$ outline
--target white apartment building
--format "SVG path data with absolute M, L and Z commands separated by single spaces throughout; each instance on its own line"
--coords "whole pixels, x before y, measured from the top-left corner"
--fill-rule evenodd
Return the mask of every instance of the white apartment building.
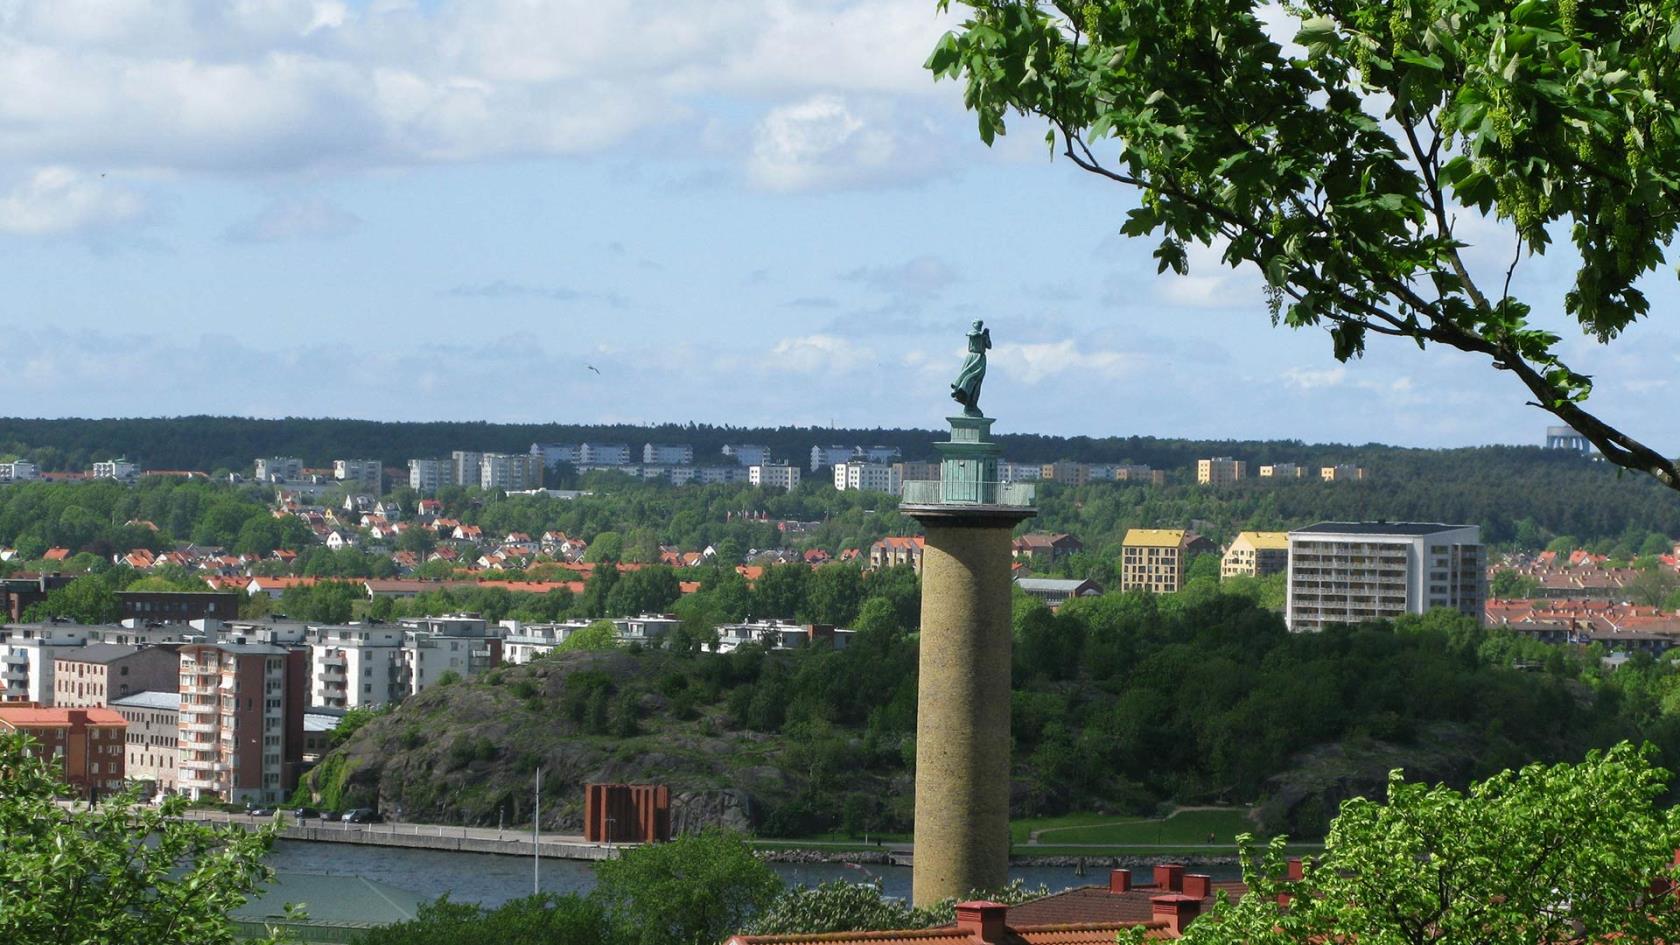
M 653 465 L 692 465 L 694 457 L 693 445 L 685 444 L 664 444 L 648 443 L 643 446 L 642 463 Z
M 173 794 L 178 790 L 179 758 L 179 717 L 181 696 L 178 691 L 144 691 L 109 702 L 109 708 L 119 713 L 128 723 L 125 748 L 125 777 L 131 781 L 150 781 L 158 794 Z
M 858 452 L 854 447 L 830 445 L 832 446 L 812 446 L 810 453 L 810 465 L 809 469 L 813 472 L 824 466 L 834 466 L 844 464 L 856 456 Z
M 622 443 L 587 443 L 533 443 L 529 454 L 541 457 L 541 461 L 545 466 L 552 467 L 563 462 L 578 466 L 619 466 L 628 465 L 632 462 L 630 445 Z
M 695 468 L 695 473 L 692 481 L 702 484 L 735 483 L 750 481 L 749 467 L 741 466 L 706 466 Z
M 71 624 L 20 624 L 0 628 L 0 698 L 32 701 L 44 706 L 53 705 L 55 662 L 57 658 L 80 650 L 89 641 L 89 628 Z
M 999 482 L 1012 482 L 1039 481 L 1042 477 L 1042 465 L 1033 463 L 1020 463 L 1003 460 L 999 460 L 997 466 Z M 906 475 L 904 479 L 920 478 Z M 937 474 L 926 478 L 938 479 Z
M 1362 467 L 1352 464 L 1337 464 L 1320 468 L 1319 473 L 1321 481 L 1334 482 L 1359 481 L 1365 479 L 1365 471 Z
M 437 458 L 408 459 L 408 484 L 411 489 L 423 494 L 434 494 L 442 487 L 453 484 L 453 460 Z
M 1447 607 L 1483 621 L 1486 595 L 1485 556 L 1478 526 L 1425 523 L 1351 523 L 1323 522 L 1288 533 L 1289 550 L 1286 622 L 1292 631 L 1317 631 L 1330 624 L 1389 619 L 1405 613 L 1420 614 L 1437 607 Z
M 762 464 L 749 467 L 749 481 L 751 485 L 767 488 L 782 488 L 790 492 L 800 483 L 801 469 L 784 462 L 783 464 Z
M 30 481 L 39 478 L 39 471 L 35 464 L 21 460 L 16 460 L 11 462 L 0 462 L 0 482 L 21 481 Z
M 868 462 L 857 458 L 833 467 L 833 481 L 836 489 L 840 491 L 856 490 L 880 492 L 897 495 L 903 490 L 898 466 Z
M 540 457 L 532 454 L 482 453 L 478 483 L 485 490 L 520 490 L 542 487 L 543 464 Z
M 404 628 L 395 626 L 357 624 L 344 626 L 314 626 L 309 629 L 311 705 L 345 709 L 395 703 L 408 694 L 405 681 Z
M 742 467 L 747 467 L 766 464 L 770 462 L 771 455 L 769 447 L 756 444 L 729 444 L 722 447 L 721 452 Z
M 479 484 L 483 456 L 483 452 L 455 450 L 451 452 L 451 484 L 461 486 L 470 486 Z
M 1278 463 L 1259 467 L 1259 477 L 1270 479 L 1300 479 L 1305 477 L 1306 468 L 1294 463 Z
M 503 654 L 505 662 L 516 665 L 526 663 L 549 652 L 576 632 L 590 625 L 593 621 L 585 619 L 575 619 L 560 623 L 525 623 L 515 620 L 504 620 L 501 625 L 505 634 L 503 638 Z
M 303 463 L 300 457 L 264 457 L 255 459 L 255 480 L 261 482 L 286 482 L 303 480 Z
M 819 640 L 827 640 L 837 649 L 844 648 L 856 632 L 852 630 L 790 623 L 777 620 L 724 624 L 718 626 L 716 640 L 711 648 L 718 653 L 730 653 L 744 645 L 756 643 L 768 649 L 781 650 L 797 649 Z
M 127 481 L 137 478 L 139 470 L 137 465 L 122 458 L 94 463 L 92 467 L 92 477 L 96 479 L 112 479 L 120 481 Z
M 378 495 L 382 492 L 383 482 L 383 465 L 379 460 L 369 459 L 337 459 L 333 464 L 335 480 L 353 487 L 355 491 Z
M 476 676 L 501 663 L 502 643 L 501 637 L 488 637 L 482 634 L 469 636 L 436 634 L 423 630 L 410 630 L 405 633 L 402 655 L 404 662 L 402 678 L 408 695 L 418 694 L 438 681 L 446 673 L 452 672 L 464 680 Z

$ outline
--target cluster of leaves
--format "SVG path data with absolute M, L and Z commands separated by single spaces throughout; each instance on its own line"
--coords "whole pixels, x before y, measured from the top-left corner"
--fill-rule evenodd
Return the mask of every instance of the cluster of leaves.
M 37 744 L 25 734 L 0 734 L 0 939 L 15 945 L 44 945 L 62 942 L 100 942 L 115 945 L 179 942 L 231 945 L 237 940 L 228 912 L 243 904 L 270 873 L 261 861 L 275 839 L 274 828 L 251 832 L 231 827 L 219 828 L 178 819 L 186 803 L 177 797 L 158 807 L 139 804 L 134 791 L 112 795 L 91 811 L 62 808 L 56 799 L 74 794 L 51 765 L 36 756 Z
M 1000 889 L 972 891 L 964 896 L 948 898 L 924 907 L 914 907 L 902 900 L 884 896 L 878 885 L 834 881 L 813 887 L 796 886 L 783 892 L 745 929 L 748 934 L 782 934 L 919 929 L 950 925 L 955 921 L 956 902 L 981 900 L 1011 905 L 1047 896 L 1051 891 L 1045 886 L 1030 888 L 1018 879 Z
M 514 900 L 496 909 L 453 903 L 445 899 L 423 906 L 415 919 L 372 930 L 358 937 L 355 945 L 453 945 L 464 942 L 496 942 L 505 945 L 593 945 L 605 941 L 632 945 L 714 945 L 741 929 L 775 899 L 782 886 L 774 871 L 755 857 L 740 836 L 713 831 L 677 838 L 670 843 L 627 849 L 621 856 L 596 865 L 597 887 L 590 894 L 544 895 Z
M 1281 838 L 1261 849 L 1244 838 L 1244 876 L 1250 894 L 1237 901 L 1223 901 L 1191 926 L 1182 939 L 1190 945 L 1242 942 L 1260 945 L 1337 941 L 1436 943 L 1476 942 L 1500 945 L 1567 940 L 1660 943 L 1680 935 L 1680 914 L 1671 901 L 1677 873 L 1671 858 L 1680 841 L 1680 811 L 1661 804 L 1668 774 L 1654 766 L 1654 751 L 1623 743 L 1577 764 L 1533 765 L 1495 775 L 1465 791 L 1410 782 L 1393 773 L 1384 803 L 1360 797 L 1344 805 L 1329 834 L 1323 854 L 1309 862 L 1300 881 L 1286 880 Z M 1142 942 L 1141 928 L 1121 941 Z

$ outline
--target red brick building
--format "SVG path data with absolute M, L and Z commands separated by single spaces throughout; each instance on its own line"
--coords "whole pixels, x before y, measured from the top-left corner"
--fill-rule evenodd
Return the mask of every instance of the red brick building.
M 121 789 L 125 778 L 125 741 L 127 722 L 118 712 L 102 708 L 44 708 L 32 703 L 0 704 L 0 732 L 24 732 L 36 740 L 36 754 L 47 760 L 57 760 L 62 777 L 81 796 L 101 796 Z

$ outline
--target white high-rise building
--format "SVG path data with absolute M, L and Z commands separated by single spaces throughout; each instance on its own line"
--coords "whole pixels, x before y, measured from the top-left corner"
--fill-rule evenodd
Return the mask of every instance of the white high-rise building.
M 784 464 L 762 464 L 749 467 L 749 481 L 751 485 L 767 488 L 776 487 L 791 491 L 799 485 L 801 474 L 800 467 Z
M 255 460 L 255 479 L 260 482 L 290 482 L 301 481 L 303 477 L 303 463 L 300 457 L 263 457 Z
M 824 446 L 811 447 L 809 469 L 813 472 L 824 466 L 835 466 L 843 464 L 855 457 L 858 451 L 853 447 L 832 445 Z
M 453 461 L 448 459 L 409 459 L 408 464 L 408 484 L 411 489 L 423 494 L 433 494 L 444 486 L 453 484 Z
M 899 494 L 902 488 L 898 466 L 867 462 L 858 458 L 833 467 L 833 482 L 838 491 L 857 490 Z
M 451 476 L 452 484 L 460 486 L 473 486 L 480 484 L 482 461 L 484 456 L 483 452 L 455 450 L 451 454 Z
M 1286 622 L 1293 631 L 1317 631 L 1330 624 L 1389 619 L 1406 613 L 1421 614 L 1438 606 L 1453 609 L 1482 621 L 1486 597 L 1485 556 L 1478 526 L 1425 523 L 1347 523 L 1325 522 L 1288 532 L 1289 551 Z
M 542 487 L 543 464 L 539 455 L 526 454 L 484 453 L 481 458 L 479 484 L 482 489 L 510 491 L 538 488 Z
M 372 459 L 334 459 L 334 479 L 359 492 L 376 495 L 383 491 L 383 466 L 380 461 Z
M 310 683 L 311 705 L 346 709 L 399 702 L 406 694 L 403 650 L 405 635 L 403 627 L 384 625 L 351 625 L 347 626 L 314 626 L 309 629 L 311 657 Z
M 763 445 L 749 444 L 730 444 L 722 447 L 722 453 L 736 462 L 739 466 L 748 467 L 769 463 L 771 454 L 769 447 Z
M 692 444 L 664 444 L 648 443 L 643 446 L 642 463 L 650 465 L 689 465 L 693 463 L 694 455 Z
M 77 625 L 47 624 L 16 624 L 0 628 L 0 698 L 29 701 L 49 706 L 53 703 L 55 662 L 58 657 L 82 649 L 89 640 L 89 628 Z

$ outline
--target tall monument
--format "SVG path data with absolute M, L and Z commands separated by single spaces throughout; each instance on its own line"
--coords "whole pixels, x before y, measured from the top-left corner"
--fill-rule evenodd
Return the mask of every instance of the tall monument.
M 988 439 L 993 421 L 978 408 L 991 334 L 976 320 L 968 335 L 968 354 L 950 394 L 964 409 L 950 418 L 950 440 L 934 444 L 941 458 L 939 480 L 905 482 L 901 511 L 922 523 L 926 533 L 923 555 L 912 899 L 917 906 L 1006 884 L 1009 848 L 1010 719 L 1011 705 L 1011 533 L 1016 524 L 1034 515 L 1032 485 L 998 482 L 999 446 Z

